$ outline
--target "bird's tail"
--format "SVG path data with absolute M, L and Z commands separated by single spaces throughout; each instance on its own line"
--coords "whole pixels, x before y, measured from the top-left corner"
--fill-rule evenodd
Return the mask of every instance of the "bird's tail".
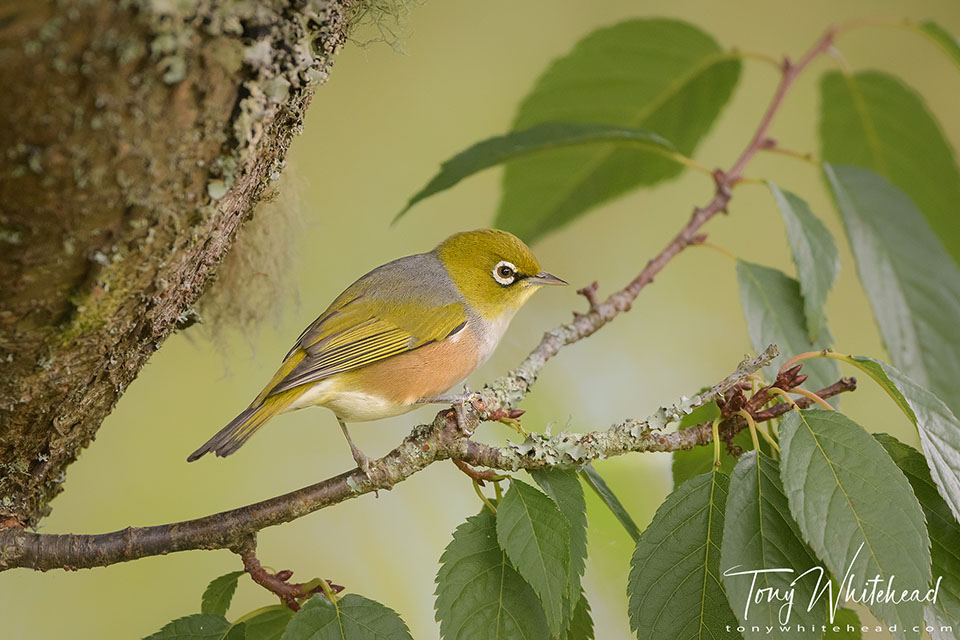
M 263 425 L 290 405 L 305 391 L 307 387 L 298 387 L 275 395 L 261 398 L 241 413 L 187 458 L 188 463 L 194 461 L 211 451 L 221 457 L 232 454 L 238 449 Z

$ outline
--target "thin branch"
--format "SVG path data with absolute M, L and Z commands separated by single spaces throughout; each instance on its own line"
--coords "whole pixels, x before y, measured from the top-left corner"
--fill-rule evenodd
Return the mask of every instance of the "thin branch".
M 227 512 L 178 523 L 138 528 L 97 535 L 35 534 L 18 527 L 0 528 L 0 571 L 19 566 L 42 570 L 104 566 L 133 559 L 191 549 L 241 548 L 251 533 L 292 520 L 322 508 L 374 491 L 387 490 L 436 461 L 452 458 L 468 464 L 505 470 L 534 469 L 566 464 L 578 464 L 631 451 L 674 451 L 712 442 L 710 423 L 670 433 L 659 429 L 701 403 L 721 398 L 727 390 L 743 387 L 745 367 L 694 402 L 690 398 L 643 421 L 629 420 L 604 431 L 551 437 L 533 434 L 524 442 L 499 449 L 468 439 L 483 417 L 508 414 L 526 396 L 544 365 L 564 347 L 590 336 L 629 308 L 638 295 L 672 259 L 688 246 L 703 239 L 700 227 L 728 207 L 734 186 L 743 179 L 743 170 L 759 150 L 769 145 L 767 132 L 795 78 L 811 61 L 831 47 L 836 31 L 831 27 L 796 64 L 784 59 L 779 85 L 750 142 L 728 171 L 714 170 L 715 196 L 703 207 L 695 208 L 689 221 L 656 257 L 626 286 L 583 314 L 576 314 L 573 321 L 545 334 L 539 344 L 516 369 L 490 383 L 478 395 L 484 416 L 472 402 L 462 408 L 466 424 L 460 424 L 454 409 L 440 412 L 431 424 L 417 426 L 396 449 L 373 463 L 369 477 L 356 469 L 296 491 Z M 723 421 L 721 432 L 744 428 L 746 421 L 736 415 Z M 753 360 L 751 372 L 765 365 L 774 356 Z M 833 395 L 829 388 L 818 393 L 822 398 Z M 778 405 L 766 411 L 773 415 Z
M 453 457 L 452 461 L 456 467 L 470 478 L 474 482 L 481 487 L 485 485 L 485 481 L 495 482 L 506 479 L 508 476 L 502 474 L 498 474 L 491 470 L 479 470 L 475 469 L 468 464 Z
M 250 534 L 242 545 L 233 550 L 241 557 L 245 570 L 256 583 L 278 596 L 283 604 L 294 611 L 298 611 L 300 607 L 299 600 L 307 598 L 316 593 L 325 592 L 324 585 L 317 581 L 315 586 L 310 583 L 288 583 L 294 572 L 288 570 L 272 573 L 263 568 L 259 560 L 256 556 L 256 535 Z M 325 580 L 328 589 L 335 593 L 342 591 L 344 587 Z
M 0 571 L 22 566 L 39 570 L 91 568 L 179 551 L 198 549 L 244 549 L 251 533 L 301 517 L 306 514 L 377 490 L 386 490 L 439 460 L 452 458 L 474 465 L 513 471 L 563 466 L 580 466 L 592 460 L 636 452 L 669 452 L 712 443 L 711 422 L 668 433 L 657 428 L 726 393 L 771 358 L 770 354 L 743 363 L 738 371 L 701 396 L 686 398 L 668 408 L 662 408 L 646 420 L 626 420 L 606 430 L 580 434 L 561 434 L 552 438 L 532 433 L 526 442 L 499 448 L 465 438 L 453 410 L 442 411 L 432 424 L 417 426 L 401 445 L 382 458 L 371 462 L 371 476 L 355 470 L 288 494 L 215 515 L 177 523 L 91 535 L 30 533 L 20 529 L 0 530 Z M 857 388 L 855 379 L 845 378 L 817 393 L 824 398 Z M 746 421 L 734 415 L 720 424 L 723 436 L 736 433 L 746 426 Z M 758 421 L 769 420 L 793 408 L 782 403 L 754 417 Z M 808 398 L 796 400 L 800 407 L 810 406 Z
M 688 246 L 702 240 L 701 227 L 718 213 L 725 212 L 732 197 L 732 189 L 743 177 L 743 170 L 760 150 L 769 146 L 768 131 L 788 92 L 801 72 L 816 58 L 830 49 L 835 38 L 835 28 L 830 27 L 796 63 L 785 58 L 781 66 L 781 77 L 774 95 L 749 143 L 728 171 L 717 170 L 713 172 L 716 187 L 714 196 L 705 206 L 695 208 L 689 221 L 658 255 L 648 262 L 642 271 L 624 288 L 612 294 L 603 302 L 593 306 L 588 314 L 575 314 L 573 321 L 544 334 L 539 344 L 517 368 L 486 386 L 483 393 L 488 408 L 513 407 L 521 401 L 535 382 L 544 365 L 564 347 L 588 337 L 622 313 L 628 311 L 639 294 L 669 262 Z

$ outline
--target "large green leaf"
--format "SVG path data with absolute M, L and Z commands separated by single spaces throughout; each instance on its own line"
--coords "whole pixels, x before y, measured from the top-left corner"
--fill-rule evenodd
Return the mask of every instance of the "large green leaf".
M 576 615 L 578 602 L 582 592 L 581 579 L 585 569 L 585 562 L 587 555 L 587 529 L 586 504 L 582 486 L 575 471 L 571 469 L 544 469 L 531 472 L 533 479 L 556 504 L 570 526 L 570 563 L 568 571 L 568 585 L 563 604 L 563 628 L 568 628 Z
M 406 625 L 395 611 L 377 602 L 356 594 L 350 594 L 332 603 L 324 596 L 318 594 L 311 598 L 290 621 L 281 640 L 413 640 Z
M 711 472 L 693 478 L 671 493 L 657 511 L 651 523 L 642 534 L 632 559 L 628 587 L 630 622 L 639 639 L 668 638 L 677 640 L 714 638 L 726 640 L 741 637 L 736 631 L 737 622 L 725 596 L 720 574 L 720 544 L 724 526 L 724 512 L 729 482 L 728 476 L 719 472 Z M 734 632 L 726 631 L 729 624 Z
M 648 129 L 671 141 L 679 152 L 689 157 L 710 128 L 730 96 L 740 74 L 740 63 L 732 53 L 723 51 L 711 37 L 688 23 L 663 19 L 628 20 L 588 35 L 567 55 L 551 64 L 519 108 L 513 127 L 517 131 L 547 122 L 587 122 Z M 682 166 L 655 153 L 611 144 L 561 150 L 508 163 L 504 175 L 504 192 L 495 225 L 532 241 L 581 215 L 590 208 L 641 185 L 651 185 L 679 174 Z
M 868 581 L 878 576 L 884 584 L 895 576 L 897 589 L 926 589 L 930 581 L 930 544 L 920 506 L 903 474 L 876 441 L 856 423 L 838 412 L 812 409 L 787 413 L 781 422 L 780 434 L 782 453 L 781 474 L 790 509 L 805 539 L 842 585 L 851 574 L 855 590 L 870 589 Z M 899 627 L 897 638 L 919 638 L 911 629 L 923 622 L 923 604 L 916 602 L 893 603 L 880 601 L 865 604 L 882 622 Z
M 960 41 L 940 25 L 932 20 L 925 20 L 920 22 L 916 25 L 918 29 L 938 46 L 960 67 Z
M 931 543 L 932 577 L 934 581 L 941 580 L 936 602 L 927 606 L 927 621 L 945 622 L 953 627 L 953 632 L 945 635 L 939 632 L 939 624 L 930 624 L 938 629 L 930 636 L 938 638 L 960 639 L 960 555 L 960 525 L 954 517 L 949 507 L 938 493 L 923 455 L 911 447 L 886 434 L 874 435 L 907 478 L 923 510 Z
M 808 333 L 811 340 L 817 340 L 821 328 L 826 322 L 824 307 L 828 293 L 834 283 L 839 264 L 838 252 L 832 236 L 825 226 L 810 209 L 806 201 L 794 194 L 767 182 L 784 219 L 793 260 L 796 265 Z
M 827 621 L 827 603 L 822 598 L 810 609 L 808 603 L 814 602 L 815 582 L 801 578 L 795 585 L 791 583 L 807 570 L 819 565 L 819 561 L 803 540 L 798 526 L 791 516 L 781 481 L 779 463 L 762 453 L 751 451 L 742 455 L 732 475 L 725 514 L 721 561 L 724 585 L 732 608 L 746 630 L 744 636 L 749 639 L 770 637 L 765 628 L 792 625 L 791 638 L 820 639 L 819 627 Z M 781 600 L 755 597 L 764 589 L 778 590 L 780 594 L 795 593 L 790 607 Z M 754 625 L 760 625 L 762 632 L 750 631 Z
M 626 509 L 602 477 L 589 462 L 579 472 L 580 476 L 594 491 L 600 499 L 617 519 L 635 542 L 640 538 L 640 530 Z
M 834 71 L 823 76 L 820 133 L 822 159 L 832 164 L 853 165 L 870 169 L 883 176 L 906 193 L 922 213 L 955 261 L 960 262 L 960 210 L 957 205 L 960 200 L 960 177 L 953 151 L 946 139 L 939 124 L 928 110 L 922 98 L 894 76 L 876 71 L 865 71 L 850 75 Z
M 960 320 L 960 267 L 952 261 L 908 197 L 882 177 L 866 169 L 855 167 L 826 165 L 825 169 L 854 254 L 860 279 L 870 299 L 881 334 L 894 365 L 918 384 L 931 391 L 948 405 L 955 414 L 960 413 Z
M 563 600 L 568 594 L 570 559 L 571 526 L 552 500 L 534 487 L 513 478 L 509 489 L 497 507 L 496 522 L 497 540 L 513 565 L 524 579 L 531 585 L 541 600 L 548 625 L 555 637 L 564 630 Z
M 550 122 L 484 140 L 470 147 L 442 163 L 440 172 L 422 189 L 413 196 L 397 217 L 401 217 L 417 202 L 453 186 L 463 179 L 490 167 L 518 158 L 542 152 L 588 144 L 611 143 L 648 149 L 656 153 L 672 152 L 672 144 L 649 130 L 604 124 L 569 122 Z
M 201 601 L 201 613 L 209 614 L 217 616 L 225 616 L 237 587 L 238 579 L 246 572 L 242 571 L 235 571 L 221 576 L 211 581 L 203 593 Z
M 440 560 L 441 566 L 437 578 L 436 618 L 440 625 L 440 635 L 445 640 L 487 640 L 494 637 L 503 640 L 543 640 L 550 635 L 541 605 L 536 594 L 511 565 L 506 555 L 497 542 L 496 519 L 485 507 L 478 515 L 470 517 L 456 529 Z
M 230 623 L 224 617 L 207 614 L 194 614 L 174 620 L 167 624 L 159 631 L 149 636 L 143 640 L 219 640 L 230 627 Z
M 737 260 L 737 274 L 741 303 L 746 319 L 751 343 L 758 354 L 770 344 L 777 344 L 780 353 L 765 370 L 768 380 L 773 380 L 782 364 L 789 358 L 799 353 L 826 348 L 832 344 L 832 337 L 826 324 L 822 324 L 817 341 L 811 342 L 805 320 L 802 297 L 799 283 L 779 270 L 744 261 Z M 803 373 L 809 375 L 804 387 L 815 391 L 834 383 L 839 377 L 839 369 L 835 362 L 826 359 L 804 363 Z
M 960 422 L 945 404 L 931 393 L 918 385 L 891 366 L 868 357 L 854 356 L 849 359 L 880 384 L 917 428 L 930 472 L 940 494 L 958 519 L 960 519 Z

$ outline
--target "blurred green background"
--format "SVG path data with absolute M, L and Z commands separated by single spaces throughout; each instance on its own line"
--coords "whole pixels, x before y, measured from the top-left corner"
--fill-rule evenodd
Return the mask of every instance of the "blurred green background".
M 201 516 L 295 489 L 352 467 L 350 454 L 331 412 L 315 409 L 280 417 L 235 456 L 187 465 L 184 457 L 242 409 L 266 381 L 301 330 L 353 279 L 386 260 L 429 249 L 452 232 L 491 224 L 499 194 L 499 170 L 489 171 L 420 205 L 395 227 L 388 223 L 410 195 L 424 184 L 442 160 L 480 139 L 508 130 L 517 104 L 547 65 L 595 28 L 633 17 L 672 16 L 692 22 L 713 35 L 722 45 L 777 55 L 802 53 L 828 24 L 863 14 L 934 18 L 953 33 L 960 33 L 960 3 L 939 1 L 769 1 L 493 1 L 433 0 L 412 9 L 400 55 L 384 44 L 345 48 L 327 85 L 318 92 L 290 156 L 302 202 L 303 227 L 293 241 L 297 260 L 287 276 L 299 285 L 299 305 L 291 298 L 274 326 L 214 343 L 198 328 L 173 337 L 157 353 L 99 431 L 97 439 L 69 471 L 65 488 L 41 532 L 99 532 Z M 642 295 L 632 311 L 590 339 L 565 350 L 548 367 L 524 407 L 526 428 L 585 431 L 649 412 L 728 374 L 750 348 L 739 304 L 733 263 L 714 251 L 690 249 L 673 262 Z M 454 528 L 481 506 L 466 478 L 449 463 L 433 466 L 392 490 L 362 497 L 260 534 L 260 558 L 275 569 L 292 568 L 300 580 L 322 575 L 398 610 L 418 639 L 438 638 L 432 602 L 438 559 Z M 148 635 L 173 618 L 198 611 L 200 595 L 209 579 L 241 567 L 229 551 L 183 553 L 102 569 L 42 574 L 21 570 L 0 574 L 0 622 L 3 638 L 135 638 Z M 576 286 L 540 293 L 517 318 L 494 357 L 470 381 L 475 387 L 512 367 L 535 345 L 541 333 L 585 306 L 574 290 L 597 279 L 604 294 L 630 280 L 713 192 L 709 178 L 690 172 L 671 182 L 618 199 L 534 246 L 544 266 Z M 924 95 L 955 147 L 960 143 L 960 70 L 928 42 L 909 32 L 874 27 L 845 35 L 837 46 L 853 69 L 878 68 L 895 73 Z M 781 156 L 760 156 L 748 167 L 748 176 L 769 178 L 805 197 L 839 239 L 843 269 L 827 306 L 838 351 L 883 355 L 839 222 L 812 167 Z M 630 638 L 624 594 L 632 541 L 601 505 L 589 494 L 590 550 L 585 583 L 599 638 Z M 765 187 L 748 185 L 738 189 L 729 214 L 708 224 L 711 241 L 749 260 L 792 271 L 780 215 Z M 695 156 L 703 165 L 727 167 L 746 144 L 778 80 L 770 66 L 748 59 L 737 93 Z M 597 464 L 642 527 L 671 488 L 667 454 L 628 455 Z M 839 64 L 825 56 L 798 83 L 771 130 L 785 147 L 817 152 L 818 74 Z M 872 431 L 887 431 L 916 444 L 907 422 L 868 380 L 844 401 L 845 411 Z M 382 455 L 436 408 L 352 428 L 354 439 L 368 454 Z M 243 580 L 229 617 L 273 602 L 265 591 Z M 476 437 L 496 442 L 510 435 L 505 426 L 485 425 Z

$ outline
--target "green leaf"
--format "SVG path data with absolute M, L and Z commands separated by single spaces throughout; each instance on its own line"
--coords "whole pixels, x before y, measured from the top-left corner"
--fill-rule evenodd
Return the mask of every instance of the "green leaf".
M 571 622 L 564 635 L 561 636 L 562 640 L 593 640 L 594 636 L 593 622 L 591 617 L 589 604 L 581 588 L 579 593 Z
M 568 593 L 568 573 L 570 565 L 571 526 L 553 501 L 535 488 L 514 478 L 509 489 L 497 507 L 496 530 L 499 544 L 522 577 L 529 583 L 540 598 L 552 635 L 557 636 L 563 631 L 563 599 Z
M 591 487 L 601 500 L 610 510 L 635 542 L 640 539 L 640 530 L 622 504 L 602 477 L 589 462 L 579 472 L 581 478 Z
M 925 20 L 916 24 L 917 28 L 937 45 L 960 67 L 960 41 L 937 23 L 931 20 Z
M 834 165 L 853 165 L 869 169 L 883 176 L 904 192 L 916 205 L 955 261 L 960 262 L 960 235 L 956 231 L 960 222 L 960 176 L 954 154 L 939 124 L 927 108 L 921 96 L 892 75 L 876 71 L 863 71 L 850 76 L 837 71 L 825 74 L 821 84 L 822 97 L 820 131 L 822 159 Z
M 239 577 L 243 575 L 245 571 L 235 571 L 221 576 L 211 581 L 203 593 L 201 603 L 201 613 L 219 616 L 225 616 L 237 587 Z
M 854 167 L 825 165 L 825 169 L 854 254 L 860 279 L 870 299 L 881 334 L 894 365 L 918 384 L 931 391 L 948 405 L 956 415 L 960 411 L 960 333 L 960 267 L 951 260 L 907 195 L 870 170 Z
M 284 605 L 275 605 L 261 609 L 255 616 L 243 620 L 242 624 L 245 631 L 245 640 L 280 640 L 289 622 L 294 616 L 294 612 Z
M 821 328 L 825 323 L 824 307 L 829 291 L 834 283 L 839 265 L 838 251 L 830 232 L 810 209 L 806 201 L 791 192 L 781 189 L 771 182 L 767 182 L 784 219 L 793 260 L 796 266 L 803 302 L 806 324 L 810 340 L 817 340 Z
M 710 36 L 688 23 L 664 19 L 628 20 L 596 31 L 581 40 L 569 54 L 551 64 L 519 108 L 513 127 L 519 131 L 546 122 L 573 122 L 596 123 L 651 130 L 671 141 L 682 155 L 690 156 L 713 124 L 737 84 L 741 66 L 734 54 L 722 50 Z M 569 222 L 595 206 L 642 185 L 652 185 L 680 174 L 682 165 L 649 151 L 608 144 L 566 149 L 508 163 L 504 175 L 504 192 L 495 224 L 531 242 Z
M 773 380 L 782 364 L 789 358 L 799 353 L 829 347 L 833 340 L 827 325 L 823 323 L 817 341 L 811 341 L 804 317 L 803 302 L 799 283 L 779 270 L 744 261 L 737 260 L 737 274 L 741 303 L 746 319 L 751 343 L 758 354 L 770 344 L 777 344 L 780 353 L 765 370 L 767 380 Z M 835 362 L 828 360 L 804 362 L 803 373 L 809 376 L 805 387 L 814 391 L 824 388 L 839 379 L 839 369 Z
M 935 603 L 927 605 L 926 619 L 931 626 L 939 627 L 941 621 L 953 626 L 954 633 L 941 636 L 949 638 L 960 638 L 960 558 L 957 554 L 960 549 L 960 526 L 946 503 L 939 494 L 931 476 L 923 455 L 911 447 L 886 434 L 875 434 L 874 438 L 880 443 L 907 478 L 923 510 L 931 543 L 932 576 L 934 581 L 941 580 L 939 592 Z
M 219 640 L 224 633 L 229 629 L 230 624 L 224 617 L 207 614 L 194 614 L 174 620 L 167 624 L 159 631 L 149 636 L 143 640 Z
M 953 512 L 956 518 L 960 519 L 960 420 L 935 396 L 909 379 L 896 369 L 884 363 L 867 357 L 853 356 L 849 359 L 880 384 L 917 428 L 930 472 L 939 492 Z
M 441 566 L 437 578 L 436 618 L 440 625 L 440 635 L 445 640 L 487 640 L 494 637 L 503 640 L 542 640 L 550 635 L 541 605 L 536 594 L 511 565 L 506 554 L 497 543 L 496 518 L 485 508 L 477 515 L 470 517 L 456 529 L 440 560 Z
M 530 472 L 533 479 L 556 504 L 570 526 L 570 562 L 568 573 L 567 591 L 563 603 L 563 628 L 568 628 L 577 611 L 578 602 L 582 592 L 581 579 L 585 569 L 585 562 L 587 555 L 587 522 L 585 497 L 576 471 L 569 469 L 546 469 Z
M 377 602 L 355 594 L 350 594 L 333 603 L 329 602 L 321 593 L 312 597 L 290 621 L 281 640 L 413 640 L 406 625 L 395 611 Z
M 724 523 L 724 512 L 729 482 L 728 476 L 719 472 L 712 472 L 692 478 L 671 493 L 657 511 L 651 523 L 641 536 L 632 559 L 628 587 L 628 610 L 632 628 L 641 640 L 652 638 L 669 638 L 678 640 L 711 638 L 724 640 L 741 637 L 736 631 L 737 621 L 726 599 L 720 576 L 720 546 Z M 726 630 L 727 624 L 734 628 L 733 633 Z
M 905 477 L 877 442 L 855 422 L 838 412 L 812 409 L 787 413 L 780 424 L 780 443 L 782 450 L 781 474 L 790 509 L 806 540 L 842 585 L 852 573 L 855 590 L 869 589 L 867 581 L 877 576 L 885 583 L 895 576 L 898 589 L 925 589 L 930 581 L 930 544 L 920 506 Z M 916 602 L 891 603 L 881 601 L 866 605 L 881 621 L 901 629 L 895 637 L 920 637 L 911 628 L 922 623 L 923 605 Z
M 836 627 L 840 628 L 835 632 L 831 631 L 828 637 L 832 640 L 860 640 L 862 637 L 861 629 L 862 625 L 858 615 L 853 609 L 842 608 L 835 614 L 833 625 L 831 628 Z
M 753 625 L 778 627 L 785 624 L 793 627 L 790 637 L 820 639 L 819 627 L 827 621 L 827 604 L 822 597 L 809 612 L 808 603 L 813 602 L 816 583 L 808 579 L 800 579 L 795 585 L 791 583 L 807 570 L 819 565 L 819 561 L 803 540 L 798 526 L 791 516 L 780 478 L 779 463 L 764 454 L 751 451 L 742 455 L 731 477 L 725 516 L 721 558 L 724 585 L 734 613 L 747 630 L 744 635 L 746 639 L 768 637 L 766 631 L 756 632 L 750 630 Z M 794 592 L 794 606 L 786 609 L 782 600 L 763 598 L 757 603 L 755 597 L 763 589 L 774 589 L 782 593 Z
M 649 130 L 612 125 L 576 122 L 549 122 L 481 141 L 442 163 L 440 172 L 432 178 L 427 185 L 412 197 L 396 218 L 400 218 L 416 203 L 432 195 L 450 188 L 465 178 L 483 170 L 514 159 L 542 152 L 588 144 L 611 143 L 649 149 L 656 153 L 669 155 L 673 148 L 671 143 Z

